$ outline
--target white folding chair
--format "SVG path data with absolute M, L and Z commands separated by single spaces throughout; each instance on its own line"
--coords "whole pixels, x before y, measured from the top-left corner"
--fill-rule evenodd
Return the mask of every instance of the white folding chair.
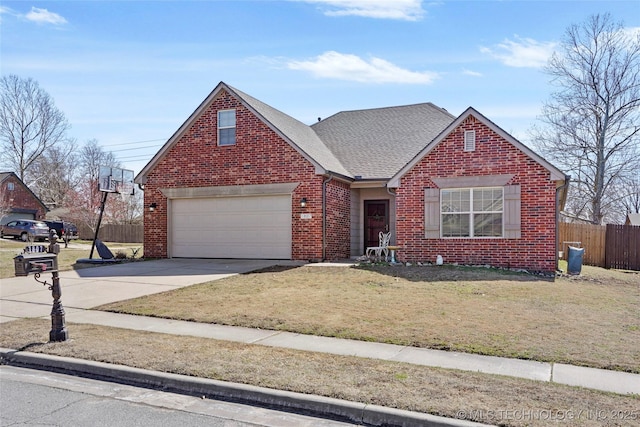
M 379 246 L 373 247 L 366 247 L 366 256 L 369 257 L 373 254 L 379 260 L 384 252 L 385 260 L 387 260 L 389 253 L 388 247 L 390 243 L 391 237 L 391 232 L 385 233 L 381 231 L 379 234 Z

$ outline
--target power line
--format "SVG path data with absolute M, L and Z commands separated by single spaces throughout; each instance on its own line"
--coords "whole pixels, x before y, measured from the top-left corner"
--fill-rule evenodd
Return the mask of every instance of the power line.
M 109 145 L 110 147 L 113 146 L 117 146 L 128 145 L 146 143 L 153 142 L 166 141 L 166 139 L 154 139 L 150 140 L 146 140 L 140 141 L 128 142 L 116 144 Z
M 155 155 L 135 155 L 133 156 L 117 157 L 118 160 L 130 160 L 128 161 L 135 160 L 139 160 L 150 159 Z
M 128 151 L 139 150 L 158 147 L 158 145 L 149 145 L 151 146 L 147 146 L 130 148 L 115 150 L 111 150 L 111 152 L 115 153 L 119 152 Z

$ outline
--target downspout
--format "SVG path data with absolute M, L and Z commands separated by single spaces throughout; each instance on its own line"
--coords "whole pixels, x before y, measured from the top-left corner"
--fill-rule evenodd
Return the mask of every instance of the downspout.
M 392 196 L 392 200 L 393 204 L 394 219 L 393 228 L 390 223 L 389 231 L 393 230 L 394 232 L 390 244 L 394 244 L 397 245 L 397 230 L 395 226 L 396 225 L 395 221 L 396 213 L 396 198 L 397 194 L 395 192 L 390 190 L 392 189 L 385 184 L 385 188 L 387 193 Z M 389 221 L 391 222 L 391 210 L 390 208 L 389 217 Z
M 329 175 L 328 179 L 324 180 L 322 188 L 322 216 L 323 220 L 322 225 L 322 261 L 326 261 L 326 245 L 327 237 L 326 239 L 327 227 L 327 222 L 326 215 L 327 211 L 326 202 L 327 197 L 326 196 L 326 187 L 329 182 L 333 179 L 333 174 L 327 171 L 324 172 Z
M 395 198 L 396 196 L 396 195 L 395 191 L 391 191 L 391 188 L 385 185 L 385 190 L 386 188 L 387 193 Z
M 559 271 L 559 264 L 560 260 L 558 255 L 559 255 L 560 244 L 559 240 L 560 236 L 559 233 L 560 211 L 560 196 L 561 190 L 568 188 L 569 183 L 571 178 L 569 175 L 565 175 L 565 179 L 564 184 L 556 188 L 556 232 L 555 247 L 556 267 L 556 271 Z

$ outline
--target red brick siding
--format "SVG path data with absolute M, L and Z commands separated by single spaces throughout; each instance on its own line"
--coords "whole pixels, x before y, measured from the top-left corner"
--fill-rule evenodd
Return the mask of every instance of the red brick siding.
M 23 183 L 12 175 L 11 175 L 2 183 L 2 187 L 0 193 L 0 209 L 3 213 L 10 213 L 12 210 L 17 209 L 31 210 L 35 211 L 35 219 L 40 220 L 45 218 L 46 211 L 42 204 L 37 200 L 29 190 L 25 188 Z M 8 184 L 13 182 L 13 190 L 8 190 Z
M 323 177 L 313 174 L 308 177 L 309 181 L 301 183 L 294 192 L 292 203 L 292 259 L 297 260 L 317 261 L 322 260 L 322 187 Z M 303 209 L 300 205 L 300 201 L 303 197 L 307 199 L 307 204 Z M 312 219 L 302 219 L 301 214 L 310 214 Z
M 536 271 L 552 272 L 556 267 L 555 242 L 556 238 L 555 217 L 555 183 L 549 180 L 549 171 L 471 116 L 450 134 L 402 178 L 396 200 L 398 241 L 402 248 L 399 255 L 404 261 L 435 261 L 438 254 L 442 255 L 446 263 L 485 264 L 500 267 L 523 268 Z M 430 177 L 454 177 L 492 175 L 498 174 L 516 174 L 508 184 L 521 184 L 521 239 L 426 239 L 424 227 L 424 188 L 437 188 Z M 476 150 L 472 152 L 463 152 L 464 130 L 476 130 Z
M 145 257 L 167 258 L 167 201 L 159 189 L 170 188 L 289 183 L 301 183 L 292 194 L 292 258 L 300 260 L 318 260 L 322 258 L 322 187 L 323 177 L 316 175 L 314 166 L 234 97 L 223 90 L 212 102 L 149 174 L 145 186 L 145 207 L 154 201 L 159 207 L 153 212 L 145 211 Z M 231 146 L 217 146 L 217 110 L 236 109 L 236 144 Z M 307 198 L 307 206 L 301 209 L 299 200 L 303 197 Z M 312 214 L 312 219 L 300 219 L 300 213 Z
M 330 260 L 347 259 L 350 257 L 350 222 L 351 190 L 348 184 L 338 181 L 332 180 L 327 183 L 326 188 L 327 213 L 326 236 L 326 258 Z

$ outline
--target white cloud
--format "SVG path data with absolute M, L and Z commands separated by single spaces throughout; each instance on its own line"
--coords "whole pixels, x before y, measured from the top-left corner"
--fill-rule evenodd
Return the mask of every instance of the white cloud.
M 476 77 L 482 77 L 483 75 L 482 73 L 466 69 L 465 68 L 462 72 L 462 74 L 469 76 Z
M 0 23 L 2 19 L 2 15 L 5 14 L 12 16 L 19 16 L 19 14 L 18 14 L 10 8 L 4 6 L 0 6 Z
M 638 37 L 640 37 L 640 27 L 626 27 L 628 28 L 624 28 L 624 32 L 628 38 L 629 37 L 632 41 L 633 40 Z
M 551 56 L 557 44 L 556 42 L 539 42 L 530 38 L 521 38 L 516 35 L 516 40 L 505 39 L 502 43 L 497 44 L 490 48 L 484 47 L 479 48 L 481 52 L 490 55 L 504 63 L 505 65 L 513 67 L 530 67 L 535 68 L 545 66 L 548 60 Z
M 289 61 L 287 65 L 289 69 L 307 71 L 317 77 L 337 79 L 367 83 L 392 83 L 431 84 L 439 75 L 434 72 L 416 72 L 403 69 L 385 60 L 374 57 L 367 61 L 355 55 L 341 53 L 333 51 L 328 51 L 311 60 L 305 61 Z
M 40 24 L 45 24 L 62 25 L 67 23 L 67 20 L 59 14 L 52 12 L 50 12 L 46 9 L 32 7 L 30 12 L 25 15 L 25 18 L 30 21 Z
M 425 13 L 422 7 L 422 0 L 301 0 L 308 3 L 312 3 L 327 6 L 324 13 L 329 16 L 357 16 L 381 19 L 389 19 L 415 21 L 422 19 Z

